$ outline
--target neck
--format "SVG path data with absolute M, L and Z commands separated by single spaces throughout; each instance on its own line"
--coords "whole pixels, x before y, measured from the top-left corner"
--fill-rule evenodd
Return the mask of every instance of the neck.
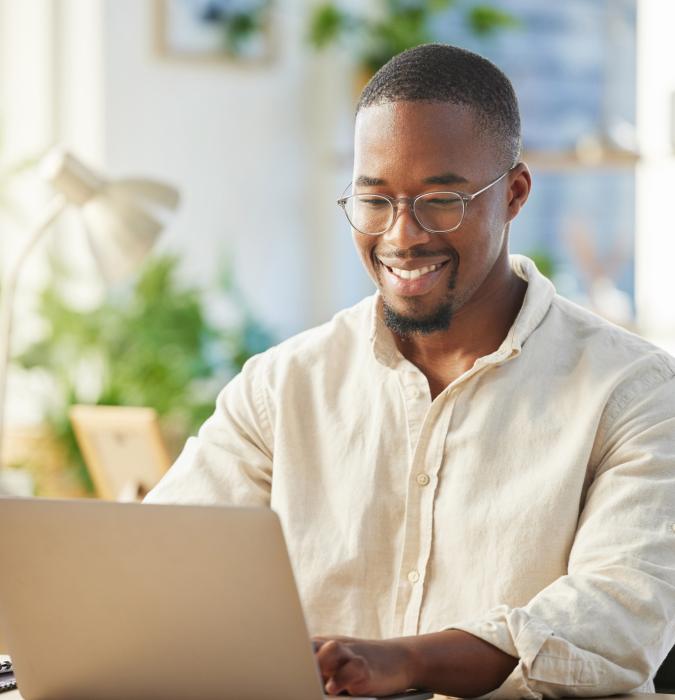
M 413 335 L 405 337 L 394 336 L 398 348 L 405 357 L 423 371 L 429 380 L 433 396 L 454 379 L 469 369 L 478 358 L 491 353 L 498 349 L 506 336 L 521 308 L 528 284 L 516 275 L 510 267 L 508 255 L 502 255 L 483 284 L 463 306 L 454 313 L 449 329 L 425 335 Z

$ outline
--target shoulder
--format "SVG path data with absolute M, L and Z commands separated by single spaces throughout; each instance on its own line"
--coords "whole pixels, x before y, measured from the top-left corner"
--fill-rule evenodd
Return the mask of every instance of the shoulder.
M 639 366 L 644 368 L 651 367 L 655 373 L 663 379 L 675 378 L 675 358 L 664 350 L 636 334 L 609 321 L 561 296 L 556 294 L 552 302 L 548 320 L 556 330 L 555 337 L 578 354 L 594 364 L 599 363 L 611 370 L 621 367 Z
M 653 402 L 663 416 L 675 416 L 675 357 L 641 337 L 616 325 L 556 294 L 542 326 L 548 327 L 544 334 L 546 349 L 552 365 L 563 364 L 574 378 L 582 381 L 587 399 L 604 397 L 603 423 L 613 422 L 621 415 L 625 416 L 627 407 Z

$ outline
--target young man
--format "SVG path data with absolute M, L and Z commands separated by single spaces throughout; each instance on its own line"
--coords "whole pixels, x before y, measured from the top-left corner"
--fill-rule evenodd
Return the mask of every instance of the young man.
M 351 224 L 356 248 L 378 292 L 330 321 L 253 358 L 220 395 L 214 412 L 148 501 L 271 505 L 281 517 L 310 629 L 317 637 L 317 659 L 329 693 L 383 695 L 414 686 L 457 696 L 529 697 L 607 694 L 653 690 L 651 678 L 675 640 L 675 360 L 651 345 L 563 299 L 527 258 L 508 255 L 508 227 L 528 198 L 532 178 L 520 158 L 520 123 L 517 102 L 508 78 L 484 58 L 451 46 L 427 45 L 400 54 L 381 69 L 364 90 L 357 111 L 352 194 L 339 200 Z

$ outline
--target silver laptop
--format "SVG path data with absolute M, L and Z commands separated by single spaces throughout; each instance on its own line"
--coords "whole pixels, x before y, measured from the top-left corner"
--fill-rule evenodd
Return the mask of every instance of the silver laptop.
M 278 518 L 268 509 L 126 504 L 95 501 L 65 501 L 34 499 L 0 499 L 0 629 L 12 659 L 22 697 L 28 700 L 160 700 L 224 700 L 322 700 L 323 693 Z M 431 693 L 417 693 L 409 697 L 429 698 Z

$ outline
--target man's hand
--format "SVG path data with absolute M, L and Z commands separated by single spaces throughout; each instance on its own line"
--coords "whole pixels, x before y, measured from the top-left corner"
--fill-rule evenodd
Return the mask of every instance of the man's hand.
M 344 692 L 354 695 L 382 696 L 404 691 L 411 687 L 412 660 L 406 648 L 395 640 L 380 641 L 355 639 L 347 637 L 317 637 L 313 639 L 318 664 L 327 694 L 335 695 Z
M 316 657 L 326 692 L 333 695 L 345 692 L 354 695 L 382 696 L 401 692 L 413 688 L 459 697 L 474 697 L 482 695 L 499 687 L 515 667 L 518 661 L 490 644 L 468 633 L 458 630 L 448 630 L 442 632 L 380 641 L 355 639 L 347 637 L 314 637 Z

